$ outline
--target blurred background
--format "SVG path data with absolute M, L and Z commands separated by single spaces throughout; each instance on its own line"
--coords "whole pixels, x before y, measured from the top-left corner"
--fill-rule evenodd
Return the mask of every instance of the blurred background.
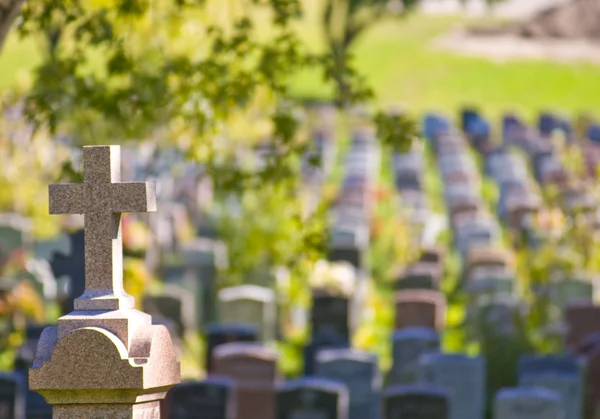
M 158 214 L 127 214 L 123 220 L 126 288 L 141 307 L 170 328 L 179 345 L 184 377 L 199 378 L 210 368 L 210 326 L 245 320 L 248 311 L 227 317 L 227 303 L 248 299 L 273 304 L 274 312 L 256 320 L 260 335 L 278 351 L 281 371 L 290 378 L 300 375 L 312 361 L 306 353 L 331 305 L 318 305 L 323 290 L 349 304 L 341 320 L 348 345 L 376 353 L 383 372 L 394 364 L 390 336 L 399 326 L 394 298 L 398 280 L 412 276 L 431 278 L 444 299 L 442 347 L 449 351 L 486 355 L 490 363 L 489 400 L 498 388 L 517 384 L 516 362 L 523 353 L 564 351 L 567 346 L 563 310 L 572 299 L 593 303 L 600 266 L 596 183 L 600 149 L 600 126 L 596 122 L 600 92 L 600 1 L 594 0 L 79 0 L 0 0 L 0 321 L 0 368 L 9 372 L 30 364 L 41 326 L 72 310 L 73 300 L 84 290 L 81 216 L 49 216 L 47 184 L 82 181 L 81 146 L 93 144 L 122 144 L 122 180 L 155 180 L 158 187 Z M 483 265 L 503 267 L 501 282 L 509 277 L 500 338 L 469 315 L 481 296 L 466 284 L 482 246 L 495 248 Z M 497 338 L 512 350 L 498 357 Z M 578 282 L 562 294 L 563 279 Z M 417 264 L 434 261 L 426 275 Z

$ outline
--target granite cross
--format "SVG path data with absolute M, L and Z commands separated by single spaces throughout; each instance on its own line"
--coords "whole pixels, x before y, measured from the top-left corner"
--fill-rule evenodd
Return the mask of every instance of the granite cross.
M 113 310 L 133 308 L 134 304 L 133 298 L 126 293 L 123 287 L 121 212 L 147 212 L 156 211 L 155 183 L 151 182 L 120 182 L 120 146 L 87 146 L 83 148 L 84 182 L 77 184 L 55 184 L 49 186 L 50 214 L 84 214 L 85 242 L 85 276 L 86 288 L 82 296 L 75 300 L 75 310 Z

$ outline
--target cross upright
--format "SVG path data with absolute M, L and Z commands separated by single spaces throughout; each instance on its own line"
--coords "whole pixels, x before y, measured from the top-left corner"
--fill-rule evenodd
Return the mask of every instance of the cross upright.
M 120 182 L 120 146 L 85 146 L 83 150 L 84 182 L 77 184 L 55 184 L 49 186 L 49 204 L 51 214 L 84 214 L 85 280 L 85 291 L 75 302 L 75 311 L 96 310 L 101 311 L 134 308 L 134 299 L 124 291 L 123 282 L 121 212 L 156 212 L 155 182 Z

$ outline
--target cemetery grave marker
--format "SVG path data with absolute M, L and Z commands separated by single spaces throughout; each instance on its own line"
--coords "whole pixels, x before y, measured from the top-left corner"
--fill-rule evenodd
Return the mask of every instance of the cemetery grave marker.
M 395 292 L 395 309 L 396 313 L 395 320 L 395 329 L 401 329 L 407 327 L 427 327 L 440 330 L 444 327 L 445 321 L 446 299 L 442 292 L 434 290 L 418 289 L 420 290 L 404 290 Z
M 27 389 L 25 382 L 19 374 L 0 374 L 0 418 L 5 419 L 26 419 L 25 414 L 25 397 Z
M 393 386 L 386 389 L 383 396 L 383 419 L 450 419 L 450 401 L 448 393 L 441 389 L 429 386 L 418 386 Z
M 215 374 L 230 378 L 234 381 L 236 388 L 236 419 L 275 419 L 276 393 L 276 385 L 280 378 L 277 368 L 277 357 L 276 353 L 256 343 L 236 342 L 217 346 L 214 351 L 213 362 Z
M 565 414 L 564 409 L 560 395 L 554 391 L 541 388 L 521 387 L 515 388 L 506 388 L 501 390 L 496 394 L 494 404 L 494 419 L 563 419 Z
M 151 325 L 151 316 L 134 309 L 134 300 L 123 290 L 123 282 L 121 213 L 153 211 L 156 207 L 153 184 L 140 182 L 120 183 L 119 146 L 83 147 L 84 183 L 50 185 L 50 210 L 52 214 L 77 213 L 85 215 L 85 268 L 86 280 L 84 293 L 74 301 L 75 311 L 60 318 L 57 327 L 46 328 L 42 333 L 33 367 L 29 373 L 29 388 L 43 395 L 52 406 L 54 419 L 78 417 L 158 417 L 160 413 L 160 400 L 164 398 L 166 391 L 180 380 L 180 372 L 168 331 L 164 327 Z M 112 391 L 125 388 L 129 391 Z
M 261 339 L 265 342 L 275 340 L 276 320 L 276 299 L 275 292 L 269 288 L 246 284 L 234 287 L 226 288 L 219 291 L 219 313 L 220 321 L 224 323 L 244 323 L 255 326 L 260 332 Z
M 206 333 L 207 346 L 206 353 L 205 365 L 207 373 L 211 374 L 213 371 L 213 356 L 215 348 L 219 345 L 235 342 L 257 342 L 258 338 L 258 329 L 254 326 L 243 324 L 213 324 L 208 326 Z
M 175 386 L 169 391 L 168 398 L 168 409 L 170 413 L 169 419 L 196 419 L 200 417 L 203 419 L 234 419 L 235 407 L 235 386 L 232 380 L 226 378 L 213 376 L 201 381 L 189 380 L 181 383 Z
M 343 385 L 335 381 L 319 378 L 303 378 L 287 382 L 278 387 L 277 394 L 276 419 L 348 419 L 348 391 Z
M 61 304 L 63 314 L 69 313 L 75 309 L 74 304 L 75 299 L 81 296 L 85 289 L 85 265 L 84 230 L 79 230 L 69 234 L 71 253 L 68 255 L 60 253 L 55 254 L 53 259 L 50 262 L 51 268 L 56 279 L 65 276 L 69 278 L 68 287 L 68 296 Z
M 587 336 L 600 331 L 600 307 L 594 305 L 590 303 L 580 303 L 574 302 L 567 305 L 565 312 L 565 321 L 567 325 L 567 333 L 565 337 L 565 343 L 568 349 L 575 349 Z
M 485 360 L 481 357 L 471 357 L 461 354 L 429 353 L 421 356 L 419 360 L 419 381 L 445 389 L 448 393 L 450 400 L 450 419 L 482 419 L 484 414 L 486 394 L 485 389 Z
M 380 395 L 382 383 L 378 365 L 378 360 L 376 355 L 351 349 L 323 349 L 317 355 L 316 376 L 344 383 L 348 391 L 349 403 L 349 410 L 348 419 L 377 418 L 379 414 Z
M 418 361 L 421 355 L 431 352 L 438 352 L 440 349 L 440 334 L 435 330 L 430 328 L 416 327 L 412 327 L 394 331 L 392 337 L 392 365 L 387 378 L 387 385 L 396 385 L 413 383 L 417 381 L 418 377 Z

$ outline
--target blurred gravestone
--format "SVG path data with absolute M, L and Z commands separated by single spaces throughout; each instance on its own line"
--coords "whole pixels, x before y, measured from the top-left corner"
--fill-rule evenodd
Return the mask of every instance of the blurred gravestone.
M 27 385 L 21 375 L 17 374 L 0 374 L 0 418 L 5 419 L 26 419 L 25 414 L 25 400 L 27 389 Z
M 418 378 L 418 362 L 422 354 L 433 352 L 438 352 L 440 349 L 440 337 L 438 332 L 431 328 L 413 327 L 394 331 L 392 338 L 392 366 L 389 372 L 387 381 L 387 385 L 395 385 L 408 384 L 416 382 Z
M 316 376 L 333 380 L 343 383 L 348 388 L 349 404 L 349 410 L 348 419 L 376 418 L 380 416 L 379 409 L 381 388 L 382 384 L 376 355 L 351 349 L 323 349 L 317 355 Z
M 277 392 L 276 415 L 276 419 L 348 419 L 348 398 L 347 389 L 340 383 L 335 381 L 319 378 L 303 378 L 294 381 L 290 381 L 285 383 L 279 387 Z
M 236 389 L 236 419 L 275 419 L 276 393 L 276 386 L 280 378 L 277 366 L 277 354 L 259 344 L 235 342 L 218 346 L 215 350 L 213 360 L 215 374 L 233 379 Z
M 233 419 L 235 412 L 235 387 L 233 381 L 227 378 L 211 377 L 201 381 L 185 381 L 173 387 L 169 392 L 167 396 L 168 404 L 167 408 L 172 419 L 196 419 L 200 417 L 203 419 Z
M 496 395 L 494 405 L 494 419 L 563 419 L 565 414 L 565 409 L 560 396 L 557 392 L 541 388 L 521 387 L 515 388 L 506 388 L 499 391 Z
M 395 307 L 396 311 L 395 324 L 395 329 L 401 329 L 407 327 L 428 327 L 440 330 L 444 327 L 446 303 L 444 294 L 439 291 L 422 289 L 416 289 L 412 290 L 403 290 L 395 292 Z
M 220 290 L 219 295 L 219 317 L 221 322 L 226 323 L 244 323 L 256 326 L 260 333 L 261 339 L 266 342 L 275 340 L 276 322 L 276 299 L 275 292 L 271 289 L 254 285 L 241 285 Z
M 57 280 L 61 277 L 65 276 L 69 278 L 68 297 L 61 304 L 63 314 L 67 314 L 74 310 L 74 299 L 82 295 L 85 289 L 84 240 L 84 231 L 80 230 L 76 232 L 69 234 L 71 254 L 67 255 L 60 253 L 55 253 L 54 258 L 49 262 L 54 275 Z
M 223 344 L 237 342 L 256 342 L 258 339 L 258 330 L 255 326 L 244 324 L 234 324 L 229 323 L 225 324 L 213 324 L 208 326 L 206 331 L 207 341 L 206 357 L 205 362 L 206 372 L 210 375 L 213 371 L 213 354 L 216 347 Z
M 443 390 L 435 387 L 424 385 L 417 386 L 393 386 L 386 389 L 383 396 L 383 419 L 450 419 L 450 400 L 448 394 Z
M 450 399 L 450 419 L 482 419 L 485 411 L 486 400 L 485 383 L 485 363 L 483 357 L 471 357 L 460 354 L 434 353 L 422 355 L 419 361 L 419 381 L 443 388 L 448 392 Z

